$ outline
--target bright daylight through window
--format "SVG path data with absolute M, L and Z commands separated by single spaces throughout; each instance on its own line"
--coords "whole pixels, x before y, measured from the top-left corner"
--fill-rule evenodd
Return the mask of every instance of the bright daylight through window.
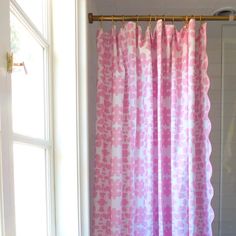
M 11 50 L 13 54 L 14 62 L 19 64 L 13 68 L 12 79 L 12 114 L 13 136 L 13 154 L 14 176 L 15 211 L 16 231 L 16 236 L 49 236 L 53 235 L 53 202 L 52 157 L 52 147 L 50 117 L 51 119 L 50 104 L 50 61 L 49 57 L 50 45 L 50 33 L 47 29 L 48 15 L 47 0 L 30 1 L 18 0 L 16 1 L 11 1 L 11 13 L 10 17 L 11 27 Z

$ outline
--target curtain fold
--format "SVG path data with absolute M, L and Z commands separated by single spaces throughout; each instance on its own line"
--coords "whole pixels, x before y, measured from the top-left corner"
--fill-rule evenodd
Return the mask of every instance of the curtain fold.
M 94 177 L 93 236 L 212 236 L 211 224 L 214 215 L 210 203 L 213 193 L 213 189 L 210 180 L 212 170 L 209 158 L 211 151 L 209 136 L 211 126 L 208 116 L 210 105 L 208 97 L 209 81 L 207 74 L 208 59 L 206 52 L 206 23 L 202 24 L 199 29 L 196 29 L 195 22 L 192 18 L 188 24 L 179 31 L 172 25 L 166 25 L 162 21 L 158 21 L 153 32 L 148 26 L 143 36 L 141 27 L 132 22 L 128 22 L 117 32 L 115 25 L 110 32 L 104 32 L 101 28 L 97 34 L 98 68 L 97 95 L 96 150 Z

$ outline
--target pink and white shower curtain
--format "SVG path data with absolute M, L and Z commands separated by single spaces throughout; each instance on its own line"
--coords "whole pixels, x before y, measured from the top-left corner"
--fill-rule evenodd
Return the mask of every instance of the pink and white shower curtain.
M 172 25 L 165 24 L 160 19 L 152 31 L 148 26 L 143 37 L 141 27 L 133 22 L 126 23 L 119 31 L 113 26 L 111 32 L 98 31 L 97 38 L 98 61 L 97 102 L 96 140 L 96 151 L 94 175 L 93 236 L 212 236 L 211 224 L 213 217 L 213 211 L 210 204 L 213 192 L 210 180 L 212 169 L 209 158 L 212 149 L 208 138 L 211 126 L 208 116 L 210 105 L 208 97 L 209 81 L 207 74 L 208 61 L 206 51 L 206 22 L 196 29 L 195 20 L 191 19 L 188 24 L 179 31 Z

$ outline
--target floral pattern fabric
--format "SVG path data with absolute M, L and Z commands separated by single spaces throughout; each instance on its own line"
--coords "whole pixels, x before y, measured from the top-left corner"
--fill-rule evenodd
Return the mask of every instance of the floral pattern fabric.
M 209 81 L 207 74 L 208 60 L 206 52 L 206 22 L 197 29 L 195 20 L 191 19 L 188 24 L 179 31 L 172 25 L 165 24 L 161 20 L 157 22 L 154 31 L 147 27 L 143 37 L 141 27 L 133 22 L 128 22 L 118 32 L 115 25 L 110 32 L 105 32 L 101 28 L 97 34 L 98 66 L 97 97 L 96 150 L 94 173 L 93 236 L 212 236 L 211 223 L 214 215 L 210 204 L 213 192 L 210 180 L 212 169 L 209 159 L 211 148 L 209 137 L 211 126 L 208 116 L 210 105 L 208 97 Z

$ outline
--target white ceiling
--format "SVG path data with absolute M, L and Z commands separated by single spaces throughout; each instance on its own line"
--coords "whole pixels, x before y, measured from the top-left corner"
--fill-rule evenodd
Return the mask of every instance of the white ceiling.
M 127 14 L 147 14 L 145 15 L 153 14 L 168 15 L 177 14 L 182 15 L 180 14 L 187 15 L 185 14 L 192 15 L 200 14 L 202 15 L 207 14 L 211 14 L 217 9 L 223 7 L 228 7 L 230 6 L 236 8 L 236 0 L 93 0 L 92 5 L 93 3 L 93 9 L 96 9 L 97 14 L 122 14 L 120 15 Z

